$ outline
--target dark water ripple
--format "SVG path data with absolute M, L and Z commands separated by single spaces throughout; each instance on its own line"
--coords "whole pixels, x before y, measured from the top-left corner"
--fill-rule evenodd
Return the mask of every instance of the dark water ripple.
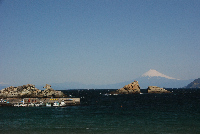
M 175 134 L 191 133 L 196 134 L 200 133 L 200 90 L 196 89 L 191 90 L 187 89 L 181 89 L 177 90 L 173 90 L 172 94 L 144 94 L 108 96 L 103 94 L 110 92 L 107 90 L 68 90 L 64 91 L 66 94 L 81 98 L 81 106 L 71 106 L 62 108 L 32 107 L 0 107 L 0 133 L 6 134 L 29 133 L 34 134 L 39 133 L 43 134 L 68 133 L 124 133 L 148 134 L 150 133 L 161 134 L 159 133 L 168 134 L 170 133 Z

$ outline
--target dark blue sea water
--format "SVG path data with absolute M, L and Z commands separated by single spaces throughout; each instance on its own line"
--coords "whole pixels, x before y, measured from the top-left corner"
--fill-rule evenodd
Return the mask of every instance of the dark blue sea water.
M 145 94 L 122 95 L 104 95 L 112 90 L 103 89 L 105 90 L 65 90 L 64 93 L 72 96 L 81 98 L 81 105 L 77 106 L 70 106 L 62 108 L 46 107 L 0 107 L 0 133 L 5 134 L 16 134 L 20 133 L 35 134 L 47 134 L 89 133 L 103 133 L 114 134 L 118 133 L 139 134 L 147 134 L 151 133 L 156 134 L 200 134 L 200 89 L 173 89 L 173 93 L 169 94 L 151 94 L 143 93 Z

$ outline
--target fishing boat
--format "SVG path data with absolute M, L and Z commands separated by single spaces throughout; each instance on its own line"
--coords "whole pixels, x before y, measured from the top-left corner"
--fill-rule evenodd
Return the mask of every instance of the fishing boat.
M 16 103 L 18 104 L 14 104 L 15 107 L 27 107 L 27 104 L 22 104 Z
M 27 104 L 20 104 L 20 107 L 27 107 Z
M 18 103 L 13 105 L 15 106 L 13 107 L 19 107 L 21 105 Z
M 24 98 L 22 102 L 23 102 L 21 105 L 20 103 L 20 107 L 26 107 L 28 105 L 24 103 L 24 102 Z
M 39 107 L 41 105 L 38 103 L 34 105 L 36 106 L 34 107 Z
M 46 106 L 45 105 L 41 100 L 39 106 L 40 107 Z
M 66 105 L 66 104 L 63 99 L 60 104 L 60 107 L 65 107 Z
M 53 106 L 55 107 L 59 107 L 59 102 L 55 101 L 57 102 L 54 102 Z
M 35 104 L 36 107 L 40 107 L 45 106 L 45 105 L 41 100 L 40 103 Z
M 29 107 L 34 107 L 36 105 L 33 103 L 28 104 Z
M 51 107 L 51 103 L 47 102 L 46 105 L 46 107 Z

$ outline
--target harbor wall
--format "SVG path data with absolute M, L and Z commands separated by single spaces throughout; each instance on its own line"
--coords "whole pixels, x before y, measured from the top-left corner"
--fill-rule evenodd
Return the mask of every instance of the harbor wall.
M 48 102 L 52 104 L 57 101 L 57 102 L 61 103 L 61 101 L 64 101 L 66 105 L 80 105 L 80 98 L 7 98 L 3 100 L 5 102 L 1 102 L 0 106 L 1 105 L 2 106 L 11 106 L 18 103 L 23 103 L 23 99 L 24 101 L 24 103 L 27 104 L 33 103 L 36 104 L 41 102 L 46 103 Z

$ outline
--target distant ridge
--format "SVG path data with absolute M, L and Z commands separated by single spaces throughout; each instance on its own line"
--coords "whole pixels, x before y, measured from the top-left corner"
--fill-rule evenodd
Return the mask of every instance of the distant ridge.
M 76 82 L 72 82 L 56 83 L 51 83 L 52 86 L 56 88 L 55 89 L 59 90 L 72 89 L 119 89 L 130 83 L 134 82 L 134 80 L 136 80 L 138 81 L 141 88 L 142 89 L 147 89 L 149 85 L 150 86 L 155 86 L 167 88 L 182 88 L 186 86 L 189 83 L 195 79 L 185 80 L 180 80 L 166 75 L 159 72 L 154 69 L 151 69 L 139 77 L 137 78 L 134 78 L 131 80 L 118 83 L 113 84 L 99 85 L 92 84 L 88 85 Z
M 142 75 L 142 77 L 163 77 L 169 79 L 173 79 L 180 80 L 163 74 L 153 69 L 150 69 L 150 70 Z
M 54 83 L 49 83 L 55 88 L 53 89 L 58 90 L 77 89 L 119 89 L 130 83 L 134 82 L 134 80 L 136 80 L 138 81 L 141 88 L 142 89 L 147 89 L 149 85 L 150 86 L 155 86 L 167 88 L 181 88 L 186 87 L 187 84 L 194 80 L 195 79 L 183 80 L 177 79 L 166 75 L 159 72 L 154 69 L 151 69 L 145 73 L 140 77 L 136 78 L 133 77 L 133 79 L 128 81 L 121 82 L 113 84 L 105 84 L 100 85 L 90 84 L 85 84 L 77 82 L 72 82 Z M 6 86 L 0 83 L 0 89 L 2 89 L 6 87 L 8 87 L 8 85 L 6 85 Z M 37 85 L 38 89 L 43 89 L 43 86 L 39 85 Z
M 196 79 L 192 82 L 185 87 L 187 88 L 200 88 L 200 78 L 199 78 L 197 79 Z

